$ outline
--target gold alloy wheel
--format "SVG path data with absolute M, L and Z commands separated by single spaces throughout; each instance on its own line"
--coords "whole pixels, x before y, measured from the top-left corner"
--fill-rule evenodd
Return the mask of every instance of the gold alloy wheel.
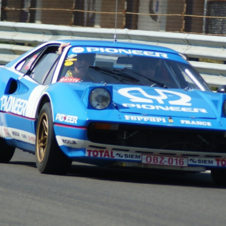
M 37 132 L 37 137 L 36 150 L 37 158 L 40 163 L 43 162 L 43 161 L 45 157 L 47 147 L 48 135 L 48 117 L 46 113 L 43 113 L 40 118 L 38 125 Z

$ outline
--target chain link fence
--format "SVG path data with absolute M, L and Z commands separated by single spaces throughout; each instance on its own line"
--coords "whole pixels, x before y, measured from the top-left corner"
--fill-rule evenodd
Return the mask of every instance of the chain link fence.
M 1 8 L 1 21 L 36 23 L 87 27 L 108 28 L 122 28 L 152 31 L 163 31 L 188 33 L 207 34 L 224 35 L 226 32 L 226 0 L 63 0 L 0 0 Z

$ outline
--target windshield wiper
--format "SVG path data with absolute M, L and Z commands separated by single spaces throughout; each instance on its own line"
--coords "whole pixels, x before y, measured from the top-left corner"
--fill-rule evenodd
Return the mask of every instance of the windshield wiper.
M 184 88 L 185 91 L 192 90 L 194 90 L 189 86 L 188 86 Z
M 141 82 L 137 79 L 127 74 L 120 70 L 118 70 L 106 68 L 95 66 L 90 66 L 88 67 L 94 70 L 99 71 L 104 74 L 107 75 L 112 76 L 118 80 L 122 82 L 124 82 L 118 79 L 123 78 L 131 81 L 135 83 L 139 83 Z
M 165 84 L 150 78 L 148 78 L 148 77 L 141 74 L 131 69 L 129 69 L 125 67 L 126 68 L 120 69 L 125 72 L 126 71 L 132 72 L 133 73 L 146 79 L 160 86 L 160 87 L 167 88 L 168 88 Z

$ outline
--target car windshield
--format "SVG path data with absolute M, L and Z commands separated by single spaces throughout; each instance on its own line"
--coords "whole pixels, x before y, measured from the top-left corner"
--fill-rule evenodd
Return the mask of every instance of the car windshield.
M 168 53 L 140 50 L 116 48 L 92 47 L 71 47 L 67 54 L 59 75 L 58 81 L 63 81 L 68 80 L 74 82 L 88 82 L 114 84 L 133 84 L 145 86 L 156 86 L 165 88 L 196 89 L 206 91 L 210 91 L 209 87 L 195 69 L 189 64 L 179 55 Z

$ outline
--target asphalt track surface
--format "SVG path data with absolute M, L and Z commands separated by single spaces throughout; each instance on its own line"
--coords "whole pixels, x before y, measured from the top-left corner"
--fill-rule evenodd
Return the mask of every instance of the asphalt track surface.
M 144 225 L 153 226 L 177 226 L 190 225 L 195 226 L 204 225 L 202 226 L 212 225 L 216 226 L 225 225 L 226 221 L 226 188 L 216 186 L 213 182 L 209 173 L 203 173 L 190 175 L 164 174 L 143 171 L 111 169 L 105 169 L 93 166 L 77 164 L 74 163 L 70 171 L 66 176 L 46 175 L 40 174 L 36 169 L 33 155 L 18 150 L 9 164 L 0 164 L 0 226 L 11 225 L 32 226 L 36 225 L 71 226 L 140 226 Z

